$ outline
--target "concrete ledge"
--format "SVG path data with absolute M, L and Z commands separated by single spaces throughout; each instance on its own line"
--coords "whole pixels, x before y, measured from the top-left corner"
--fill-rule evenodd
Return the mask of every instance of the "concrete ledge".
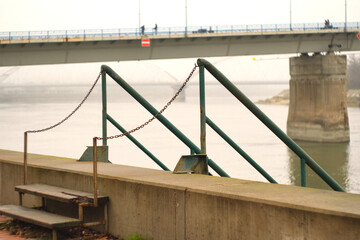
M 145 237 L 155 239 L 357 239 L 360 234 L 360 195 L 282 185 L 200 175 L 178 175 L 163 171 L 104 163 L 99 163 L 99 193 L 109 195 L 109 229 L 112 234 L 123 238 L 133 233 L 139 233 Z M 88 162 L 77 162 L 72 159 L 30 154 L 29 159 L 29 183 L 43 183 L 70 188 L 81 191 L 91 191 L 92 187 L 91 179 L 92 169 L 92 164 Z M 14 190 L 14 186 L 22 183 L 22 164 L 23 153 L 4 150 L 0 150 L 0 204 L 16 204 L 18 200 L 17 194 Z

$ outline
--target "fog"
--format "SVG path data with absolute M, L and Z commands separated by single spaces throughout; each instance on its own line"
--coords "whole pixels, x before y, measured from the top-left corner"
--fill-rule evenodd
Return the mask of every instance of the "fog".
M 158 60 L 136 61 L 117 62 L 95 63 L 69 64 L 43 65 L 31 66 L 0 67 L 0 87 L 46 85 L 84 85 L 93 83 L 98 75 L 102 64 L 106 64 L 115 70 L 122 78 L 131 83 L 164 83 L 183 82 L 190 72 L 196 62 L 196 59 L 178 59 L 174 60 Z M 238 82 L 264 82 L 283 81 L 285 82 L 289 80 L 289 67 L 288 58 L 293 55 L 282 55 L 280 56 L 259 56 L 208 58 L 206 59 L 213 64 L 228 77 L 231 81 Z M 211 76 L 206 79 L 211 82 Z

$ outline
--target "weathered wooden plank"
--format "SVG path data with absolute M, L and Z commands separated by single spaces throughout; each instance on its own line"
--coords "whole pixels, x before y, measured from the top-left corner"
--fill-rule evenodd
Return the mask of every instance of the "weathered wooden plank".
M 31 185 L 25 185 L 15 186 L 15 190 L 22 193 L 26 193 L 35 195 L 55 200 L 65 202 L 86 202 L 86 200 L 93 202 L 93 194 L 85 192 L 53 186 L 44 184 L 33 184 Z M 104 203 L 108 201 L 108 197 L 100 195 L 98 198 L 98 203 Z
M 27 208 L 22 206 L 14 205 L 4 205 L 0 207 L 0 213 L 22 221 L 41 226 L 46 228 L 53 229 L 57 229 L 69 227 L 79 226 L 82 224 L 82 220 L 67 217 L 35 209 Z

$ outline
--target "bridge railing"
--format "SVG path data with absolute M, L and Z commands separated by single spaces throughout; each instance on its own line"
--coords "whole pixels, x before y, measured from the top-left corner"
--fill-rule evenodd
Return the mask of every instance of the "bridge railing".
M 160 27 L 156 30 L 153 26 L 149 27 L 145 27 L 143 34 L 139 28 L 100 29 L 63 30 L 26 31 L 0 32 L 0 41 L 5 40 L 9 41 L 14 40 L 34 40 L 39 39 L 43 40 L 50 39 L 75 39 L 108 38 L 135 37 L 160 35 L 161 36 L 183 34 L 189 35 L 196 34 L 228 33 L 244 33 L 267 32 L 292 31 L 334 30 L 343 30 L 360 29 L 360 22 L 350 22 L 346 23 L 342 22 L 335 22 L 326 27 L 324 23 L 305 23 L 283 24 L 259 24 L 237 25 L 214 26 L 208 25 L 200 26 L 178 27 Z

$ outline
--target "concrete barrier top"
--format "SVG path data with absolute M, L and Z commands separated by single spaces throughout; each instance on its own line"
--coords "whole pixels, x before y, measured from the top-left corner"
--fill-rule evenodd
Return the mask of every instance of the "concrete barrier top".
M 232 178 L 226 178 L 192 174 L 175 174 L 166 171 L 135 167 L 105 163 L 98 163 L 98 174 L 99 178 L 112 179 L 128 182 L 134 182 L 142 184 L 167 188 L 176 189 L 228 198 L 254 202 L 307 211 L 338 216 L 343 216 L 353 218 L 360 219 L 360 194 L 343 193 L 339 192 L 278 184 L 274 184 L 244 180 Z M 28 166 L 38 168 L 75 173 L 92 176 L 92 162 L 78 162 L 74 159 L 65 158 L 33 154 L 28 154 Z M 21 165 L 23 160 L 23 153 L 0 149 L 0 166 L 3 164 L 10 164 Z M 103 191 L 99 189 L 100 194 Z

